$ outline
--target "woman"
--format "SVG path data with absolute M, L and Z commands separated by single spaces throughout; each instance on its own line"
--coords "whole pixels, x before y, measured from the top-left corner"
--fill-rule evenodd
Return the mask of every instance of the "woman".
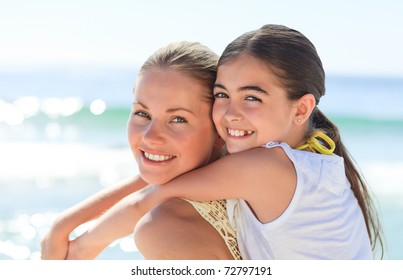
M 220 142 L 211 118 L 211 112 L 213 99 L 212 89 L 215 79 L 218 56 L 209 49 L 198 43 L 181 42 L 176 44 L 171 44 L 155 52 L 144 64 L 140 70 L 134 90 L 134 101 L 131 115 L 128 124 L 128 136 L 131 149 L 138 164 L 141 178 L 120 184 L 97 195 L 65 212 L 57 220 L 42 243 L 42 259 L 86 258 L 87 249 L 80 247 L 80 242 L 72 241 L 69 248 L 68 235 L 77 226 L 100 215 L 121 199 L 148 184 L 162 184 L 184 173 L 208 163 L 216 158 L 220 149 Z M 180 199 L 172 199 L 159 207 L 144 219 L 144 224 L 152 217 L 160 221 L 155 223 L 165 234 L 159 238 L 155 236 L 154 242 L 159 243 L 156 250 L 137 244 L 141 252 L 146 258 L 185 259 L 231 259 L 240 257 L 236 243 L 235 234 L 229 225 L 225 210 L 225 201 L 220 201 L 201 203 L 185 201 Z M 123 227 L 132 231 L 134 225 L 125 219 Z M 98 240 L 91 240 L 88 244 Z M 173 250 L 172 243 L 176 245 Z

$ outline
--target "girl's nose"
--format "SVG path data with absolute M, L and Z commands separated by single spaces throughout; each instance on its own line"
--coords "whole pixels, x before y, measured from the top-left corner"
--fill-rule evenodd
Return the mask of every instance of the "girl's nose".
M 243 118 L 242 112 L 240 106 L 236 104 L 232 103 L 230 104 L 229 104 L 225 113 L 225 116 L 224 116 L 227 121 L 241 121 Z

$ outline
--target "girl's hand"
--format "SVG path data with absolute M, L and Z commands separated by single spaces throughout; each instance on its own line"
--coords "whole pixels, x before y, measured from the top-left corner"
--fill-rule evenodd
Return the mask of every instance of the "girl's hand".
M 85 233 L 70 242 L 69 246 L 67 259 L 77 259 L 84 260 L 95 259 L 109 244 L 118 239 L 132 234 L 135 227 L 138 221 L 146 213 L 165 199 L 163 189 L 158 186 L 150 185 L 126 197 L 101 216 Z
M 68 249 L 68 254 L 66 258 L 68 260 L 92 260 L 96 258 L 102 251 L 104 247 L 102 246 L 96 246 L 96 244 L 93 244 L 87 240 L 86 239 L 86 234 L 84 234 L 84 235 L 70 241 Z

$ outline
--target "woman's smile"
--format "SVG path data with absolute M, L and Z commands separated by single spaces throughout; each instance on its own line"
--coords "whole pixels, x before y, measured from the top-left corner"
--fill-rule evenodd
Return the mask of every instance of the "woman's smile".
M 143 151 L 142 152 L 142 153 L 145 159 L 147 159 L 151 161 L 158 162 L 165 162 L 170 160 L 176 157 L 173 155 L 168 155 L 164 154 L 154 153 Z

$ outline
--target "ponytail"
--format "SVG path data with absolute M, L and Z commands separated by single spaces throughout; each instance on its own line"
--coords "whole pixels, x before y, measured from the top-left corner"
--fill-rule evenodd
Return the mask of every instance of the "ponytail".
M 355 162 L 345 147 L 341 140 L 339 131 L 335 124 L 331 121 L 316 107 L 311 116 L 310 132 L 317 130 L 322 131 L 334 141 L 336 146 L 334 153 L 344 159 L 344 163 L 346 175 L 351 185 L 351 188 L 357 200 L 363 214 L 372 247 L 373 251 L 378 241 L 381 251 L 381 258 L 383 258 L 384 247 L 381 235 L 381 228 L 374 204 L 369 193 L 367 185 L 360 171 L 359 171 Z

